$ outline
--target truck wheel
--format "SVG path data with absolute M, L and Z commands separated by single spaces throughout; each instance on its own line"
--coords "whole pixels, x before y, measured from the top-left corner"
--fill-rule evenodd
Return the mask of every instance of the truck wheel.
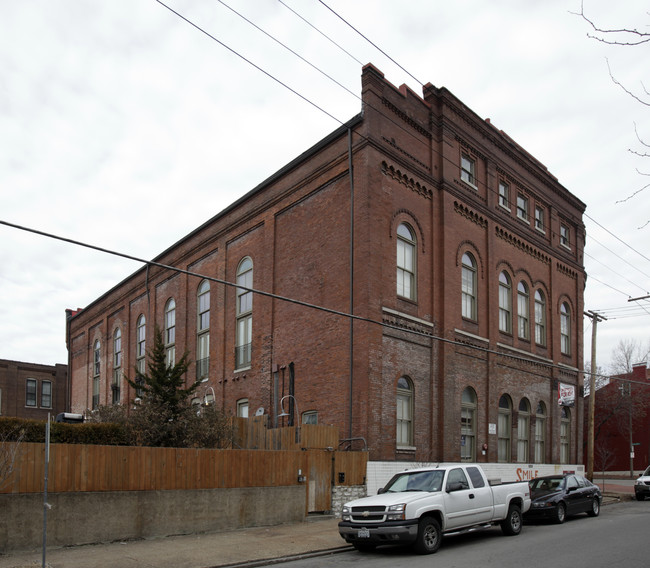
M 414 544 L 415 551 L 419 554 L 428 554 L 435 553 L 440 547 L 442 538 L 442 534 L 439 522 L 434 517 L 425 517 L 420 520 L 418 530 L 417 538 Z
M 522 521 L 521 510 L 519 506 L 513 503 L 509 508 L 506 518 L 501 523 L 502 532 L 506 535 L 511 536 L 518 535 L 522 529 Z
M 598 498 L 599 497 L 594 497 L 591 508 L 587 513 L 588 515 L 592 517 L 596 517 L 599 515 L 600 509 L 600 502 Z
M 371 544 L 363 543 L 353 542 L 353 547 L 358 551 L 362 553 L 366 553 L 373 552 L 375 549 L 375 545 Z
M 558 524 L 563 524 L 566 518 L 566 508 L 565 503 L 561 502 L 559 503 L 558 503 L 555 515 L 554 522 Z
M 637 493 L 636 495 L 636 499 L 639 501 L 644 501 L 646 495 Z

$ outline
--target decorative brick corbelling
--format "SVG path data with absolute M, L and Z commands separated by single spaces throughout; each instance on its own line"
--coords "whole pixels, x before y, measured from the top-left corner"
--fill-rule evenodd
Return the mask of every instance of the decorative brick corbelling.
M 471 221 L 475 223 L 482 228 L 487 228 L 488 223 L 486 219 L 481 215 L 477 213 L 467 206 L 462 204 L 457 201 L 454 201 L 454 208 L 457 213 L 465 217 Z
M 513 246 L 526 253 L 541 262 L 548 265 L 551 261 L 551 258 L 536 248 L 528 244 L 523 240 L 502 228 L 502 227 L 495 226 L 496 236 L 504 240 Z
M 388 177 L 394 179 L 406 187 L 418 194 L 427 199 L 432 199 L 433 192 L 422 184 L 416 181 L 391 165 L 388 165 L 386 161 L 382 161 L 381 165 L 382 173 Z
M 563 264 L 558 262 L 556 267 L 558 272 L 572 279 L 576 280 L 578 275 L 576 271 L 571 269 L 567 266 Z
M 382 97 L 382 104 L 388 108 L 392 112 L 411 127 L 422 135 L 430 139 L 432 138 L 432 134 L 430 132 L 415 121 L 410 118 L 407 114 L 402 111 L 387 99 Z

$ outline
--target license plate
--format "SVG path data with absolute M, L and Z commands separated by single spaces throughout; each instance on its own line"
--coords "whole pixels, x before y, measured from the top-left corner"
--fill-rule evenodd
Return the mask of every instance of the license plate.
M 370 538 L 370 532 L 368 528 L 361 528 L 363 529 L 359 529 L 358 532 L 357 537 L 360 538 Z

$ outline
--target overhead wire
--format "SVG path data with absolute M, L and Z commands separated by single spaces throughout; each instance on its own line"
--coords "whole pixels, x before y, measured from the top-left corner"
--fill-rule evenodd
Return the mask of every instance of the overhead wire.
M 342 120 L 336 117 L 308 98 L 278 79 L 273 75 L 240 54 L 232 48 L 160 0 L 155 0 L 160 4 L 191 25 L 272 79 L 340 124 L 345 124 Z M 283 43 L 221 0 L 217 1 L 241 18 L 287 50 L 350 94 L 361 101 L 361 98 L 356 94 Z M 341 16 L 323 1 L 319 0 L 321 4 L 400 68 L 422 86 L 422 83 L 389 55 Z M 421 143 L 426 143 L 418 137 L 383 113 L 378 109 L 367 105 Z M 310 22 L 288 6 L 281 0 L 277 0 L 284 6 L 290 10 L 323 36 L 329 39 L 327 35 L 314 26 Z M 477 179 L 484 189 L 496 195 L 498 191 L 490 187 L 485 183 Z M 431 148 L 429 149 L 443 159 L 451 163 L 451 159 Z M 628 281 L 643 290 L 647 288 Z M 551 230 L 551 236 L 558 236 L 555 232 Z M 357 133 L 360 137 L 365 138 L 362 134 Z M 593 221 L 586 213 L 584 215 Z M 599 283 L 598 279 L 592 278 Z M 637 268 L 641 273 L 645 274 Z
M 369 39 L 361 32 L 322 0 L 318 0 L 322 5 L 380 52 L 422 86 L 424 84 L 400 64 L 382 49 Z M 639 255 L 648 260 L 650 259 L 623 241 L 591 217 L 585 213 L 586 217 L 595 223 Z M 630 263 L 617 254 L 606 247 L 593 237 L 589 237 L 593 240 L 597 242 L 607 250 L 631 266 L 636 270 L 648 278 L 650 278 L 650 276 L 641 270 L 636 266 Z M 299 15 L 307 23 L 326 37 L 328 36 L 310 23 L 306 19 Z M 490 188 L 486 183 L 484 186 L 487 191 L 497 194 L 497 190 Z M 647 287 L 641 286 L 627 279 L 631 284 L 643 290 L 647 290 Z M 552 235 L 558 237 L 557 233 L 552 231 Z M 278 0 L 281 4 L 286 5 L 282 0 Z M 443 154 L 442 159 L 448 159 Z
M 68 243 L 93 249 L 97 251 L 118 256 L 151 266 L 155 266 L 203 278 L 229 286 L 238 286 L 234 283 L 159 263 L 88 244 L 17 225 L 4 221 L 0 221 L 1 224 L 18 229 L 25 230 L 39 235 L 64 241 Z M 343 122 L 320 106 L 245 57 L 211 34 L 160 0 L 155 0 L 162 6 L 235 55 L 315 108 L 339 123 L 344 124 Z M 395 326 L 369 319 L 311 304 L 290 298 L 280 296 L 259 290 L 250 289 L 251 292 L 279 300 L 295 303 L 307 307 L 351 318 L 369 323 L 404 331 L 401 327 Z M 542 362 L 532 357 L 522 357 L 453 341 L 445 338 L 427 334 L 420 334 L 435 340 L 449 343 L 466 348 L 476 349 L 517 360 L 566 371 L 567 367 L 554 365 Z M 410 329 L 409 331 L 413 333 L 419 333 Z M 489 191 L 497 192 L 486 187 Z M 341 86 L 337 81 L 332 80 Z
M 312 102 L 306 97 L 300 94 L 295 90 L 290 88 L 280 81 L 276 79 L 270 74 L 240 55 L 233 49 L 227 46 L 223 43 L 197 25 L 175 11 L 159 0 L 156 0 L 162 5 L 219 43 L 252 65 L 257 69 L 261 70 L 267 75 L 286 87 L 292 92 L 296 94 L 316 108 L 324 112 L 330 117 L 342 124 L 341 120 L 324 110 L 318 105 Z M 219 0 L 220 3 L 235 13 L 251 25 L 271 39 L 276 42 L 316 70 L 357 98 L 359 97 L 330 76 L 326 74 L 286 45 L 242 15 L 237 12 L 221 0 Z M 356 32 L 415 80 L 422 85 L 422 83 L 386 53 L 377 46 L 348 22 L 340 16 L 325 3 L 319 0 L 321 4 L 342 20 L 351 28 Z M 391 119 L 382 113 L 379 109 L 375 109 L 378 113 L 387 118 L 417 140 L 424 144 L 426 142 L 423 141 L 401 125 L 396 123 Z M 329 37 L 319 30 L 306 19 L 290 8 L 281 0 L 279 0 L 281 4 L 289 9 L 306 23 L 326 37 Z M 624 295 L 625 293 L 595 278 L 592 279 Z M 492 191 L 495 195 L 497 191 L 489 187 L 486 183 L 482 186 L 488 191 Z M 364 138 L 360 133 L 356 134 Z M 431 150 L 437 153 L 432 147 Z M 628 280 L 631 284 L 636 285 L 632 282 Z M 637 285 L 641 289 L 645 288 Z M 444 155 L 442 159 L 446 159 Z
M 286 302 L 333 315 L 351 319 L 357 321 L 423 337 L 436 341 L 464 348 L 502 356 L 510 360 L 532 364 L 550 369 L 556 369 L 566 372 L 578 372 L 578 368 L 572 368 L 565 365 L 554 364 L 533 356 L 529 357 L 503 352 L 450 339 L 430 333 L 423 332 L 409 328 L 409 329 L 354 314 L 254 288 L 202 273 L 185 269 L 153 260 L 146 259 L 59 235 L 0 219 L 0 225 L 55 240 L 140 263 L 148 267 L 155 267 L 206 280 L 276 300 Z M 546 378 L 548 376 L 526 369 L 519 369 L 522 372 Z

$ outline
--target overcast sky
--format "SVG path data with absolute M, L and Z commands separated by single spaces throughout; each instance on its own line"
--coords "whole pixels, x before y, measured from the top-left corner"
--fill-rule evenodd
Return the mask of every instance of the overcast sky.
M 584 309 L 601 311 L 608 319 L 598 325 L 598 365 L 607 365 L 619 340 L 633 340 L 650 349 L 650 302 L 627 302 L 650 291 L 650 188 L 633 195 L 650 182 L 650 158 L 635 157 L 628 149 L 644 152 L 634 132 L 650 142 L 650 111 L 611 81 L 607 61 L 617 81 L 642 95 L 642 80 L 650 88 L 650 45 L 635 47 L 608 46 L 589 38 L 590 26 L 572 12 L 580 11 L 580 0 L 425 0 L 405 2 L 386 0 L 326 0 L 327 5 L 374 43 L 373 47 L 318 0 L 168 0 L 167 5 L 207 32 L 210 37 L 154 0 L 28 0 L 2 3 L 0 30 L 0 220 L 142 258 L 156 256 L 360 111 L 360 67 L 371 61 L 394 85 L 406 84 L 421 95 L 421 82 L 446 87 L 483 118 L 488 118 L 544 164 L 566 188 L 587 204 L 585 264 L 588 275 Z M 0 225 L 0 358 L 47 364 L 66 363 L 65 308 L 84 307 L 142 265 L 134 262 Z M 603 27 L 650 31 L 650 8 L 646 0 L 584 0 L 585 13 Z M 229 5 L 324 73 L 320 73 L 228 9 Z M 585 357 L 590 358 L 591 324 L 585 319 Z

